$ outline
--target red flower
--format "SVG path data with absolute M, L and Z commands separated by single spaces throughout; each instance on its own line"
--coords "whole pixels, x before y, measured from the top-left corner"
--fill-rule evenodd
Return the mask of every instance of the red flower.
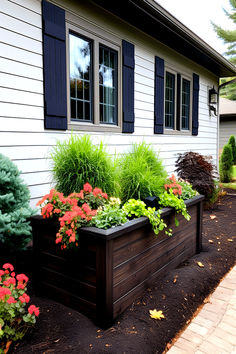
M 9 263 L 5 263 L 3 266 L 4 269 L 10 269 L 11 273 L 14 269 L 14 267 Z
M 30 297 L 25 293 L 22 295 L 24 298 L 26 303 L 28 303 L 30 301 Z
M 17 301 L 13 298 L 15 297 L 10 296 L 8 300 L 7 301 L 8 304 L 16 303 Z
M 102 190 L 99 188 L 95 187 L 93 191 L 93 195 L 96 197 L 99 193 L 101 195 L 102 194 Z
M 29 306 L 28 311 L 32 316 L 34 313 L 35 316 L 39 316 L 39 312 L 40 314 L 39 309 L 39 308 L 34 305 L 30 305 L 32 306 Z
M 2 270 L 0 270 L 0 276 L 4 275 L 6 273 Z
M 11 295 L 11 290 L 8 288 L 6 288 L 0 287 L 0 299 L 4 300 L 5 296 L 7 295 Z
M 25 298 L 22 296 L 20 296 L 19 299 L 21 302 L 22 303 L 26 302 Z
M 26 281 L 25 282 L 27 283 L 29 279 L 28 278 L 25 274 L 18 274 L 16 277 L 16 279 L 20 282 Z
M 83 188 L 85 192 L 87 192 L 91 193 L 92 191 L 92 187 L 88 182 L 86 183 L 85 183 Z

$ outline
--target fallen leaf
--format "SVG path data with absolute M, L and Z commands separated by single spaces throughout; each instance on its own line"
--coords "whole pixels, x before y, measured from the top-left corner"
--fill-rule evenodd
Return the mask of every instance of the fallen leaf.
M 96 336 L 96 338 L 103 338 L 101 337 L 103 336 L 100 335 Z
M 176 283 L 177 281 L 178 276 L 175 276 L 173 280 L 173 283 Z
M 99 330 L 98 328 L 97 333 L 101 332 L 100 328 Z
M 214 220 L 216 217 L 215 215 L 210 215 L 210 219 Z
M 56 340 L 55 339 L 54 343 L 58 343 L 60 340 L 60 338 Z
M 157 311 L 156 309 L 152 310 L 149 310 L 150 316 L 151 318 L 161 320 L 162 317 L 164 319 L 165 317 L 162 312 L 162 310 Z
M 146 304 L 143 300 L 142 304 L 145 306 Z
M 210 240 L 207 241 L 210 243 L 214 243 L 214 241 L 210 239 Z
M 204 267 L 204 264 L 200 262 L 197 262 L 197 265 L 202 268 Z
M 106 348 L 107 347 L 113 346 L 110 344 L 105 344 Z
M 227 239 L 227 241 L 232 242 L 233 242 L 233 239 Z
M 171 347 L 171 343 L 167 343 L 166 347 L 168 348 L 166 349 L 170 349 Z

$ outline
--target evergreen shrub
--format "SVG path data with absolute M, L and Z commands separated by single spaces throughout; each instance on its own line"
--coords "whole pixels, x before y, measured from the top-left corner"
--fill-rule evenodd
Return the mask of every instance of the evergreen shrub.
M 137 144 L 133 144 L 130 151 L 120 157 L 118 164 L 118 177 L 120 185 L 121 200 L 125 202 L 132 198 L 144 200 L 147 196 L 157 196 L 163 192 L 164 192 L 164 186 L 167 174 L 163 165 L 162 161 L 152 147 L 144 142 Z
M 56 189 L 61 192 L 66 196 L 74 192 L 78 192 L 83 189 L 84 184 L 87 182 L 92 185 L 102 189 L 105 192 L 111 195 L 114 195 L 115 187 L 115 168 L 112 159 L 108 154 L 105 147 L 102 142 L 97 146 L 92 143 L 91 138 L 87 135 L 80 136 L 78 135 L 71 135 L 70 140 L 62 142 L 58 141 L 52 152 L 51 156 L 53 161 L 53 180 L 56 184 Z
M 222 153 L 220 159 L 220 178 L 221 182 L 227 183 L 231 181 L 231 176 L 233 159 L 232 148 L 230 144 L 225 144 L 227 145 L 224 145 Z
M 1 154 L 0 155 L 0 248 L 1 252 L 8 251 L 23 250 L 31 239 L 31 228 L 29 219 L 34 213 L 29 204 L 30 194 L 28 188 L 24 183 L 20 177 L 20 173 L 16 165 L 7 157 Z
M 233 160 L 233 164 L 236 165 L 236 145 L 235 136 L 233 135 L 231 135 L 229 139 L 228 144 L 230 144 L 232 149 Z

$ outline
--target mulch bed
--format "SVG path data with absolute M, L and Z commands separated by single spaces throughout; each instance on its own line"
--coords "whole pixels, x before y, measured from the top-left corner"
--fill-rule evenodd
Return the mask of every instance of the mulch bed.
M 203 249 L 201 253 L 196 255 L 171 272 L 164 278 L 153 284 L 153 287 L 148 289 L 143 296 L 135 301 L 117 320 L 111 328 L 103 330 L 98 327 L 90 320 L 78 312 L 45 298 L 38 298 L 33 295 L 32 299 L 36 305 L 40 306 L 41 314 L 33 331 L 17 346 L 13 349 L 13 353 L 94 353 L 145 354 L 162 353 L 168 348 L 175 337 L 189 322 L 197 309 L 204 303 L 204 299 L 213 291 L 223 277 L 235 263 L 236 259 L 236 191 L 230 191 L 230 195 L 224 196 L 211 211 L 204 211 L 203 242 Z M 163 310 L 165 319 L 159 320 L 150 319 L 149 309 Z M 205 267 L 199 267 L 198 262 L 202 263 Z

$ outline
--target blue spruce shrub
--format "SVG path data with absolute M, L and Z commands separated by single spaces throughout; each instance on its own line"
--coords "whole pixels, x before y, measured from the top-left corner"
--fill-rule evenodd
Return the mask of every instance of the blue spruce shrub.
M 7 157 L 1 154 L 0 155 L 0 252 L 2 253 L 6 251 L 8 252 L 25 249 L 31 238 L 31 228 L 29 219 L 34 213 L 34 212 L 29 205 L 30 194 L 28 188 L 24 183 L 20 177 L 20 172 L 14 163 Z

